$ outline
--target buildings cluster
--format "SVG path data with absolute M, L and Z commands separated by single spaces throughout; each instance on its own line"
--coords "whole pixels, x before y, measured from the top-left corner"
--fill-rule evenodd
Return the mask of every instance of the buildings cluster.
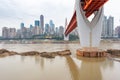
M 25 27 L 24 23 L 21 23 L 20 25 L 20 29 L 13 28 L 3 27 L 2 30 L 2 36 L 4 39 L 15 38 L 33 38 L 37 36 L 39 38 L 43 36 L 48 37 L 46 38 L 50 38 L 52 36 L 63 36 L 64 32 L 64 27 L 63 26 L 55 27 L 55 25 L 53 21 L 51 20 L 50 19 L 49 23 L 44 24 L 44 16 L 42 15 L 40 15 L 40 20 L 36 20 L 34 21 L 34 25 L 30 25 L 30 27 L 29 28 Z
M 114 18 L 111 16 L 110 15 L 108 19 L 107 16 L 104 16 L 103 22 L 102 33 L 102 37 L 109 38 L 114 36 Z
M 16 38 L 20 39 L 18 38 L 40 38 L 44 36 L 44 38 L 51 38 L 56 36 L 59 37 L 63 37 L 64 33 L 64 31 L 65 31 L 63 26 L 55 27 L 55 25 L 53 21 L 51 20 L 50 19 L 49 23 L 44 24 L 44 16 L 42 15 L 40 15 L 40 19 L 39 20 L 35 20 L 34 23 L 34 25 L 30 25 L 29 28 L 25 27 L 24 23 L 21 23 L 20 25 L 20 29 L 13 28 L 3 27 L 2 30 L 2 38 L 7 39 Z M 101 34 L 103 38 L 107 38 L 120 37 L 120 26 L 117 26 L 114 31 L 114 17 L 110 16 L 107 18 L 105 15 L 103 21 L 102 33 L 103 34 Z M 72 32 L 71 33 L 71 34 L 77 36 L 78 34 L 77 35 L 77 31 L 76 29 Z
M 109 38 L 120 37 L 120 26 L 117 26 L 114 30 L 114 17 L 110 16 L 107 18 L 107 16 L 104 16 L 103 22 L 102 33 L 102 37 L 105 38 Z

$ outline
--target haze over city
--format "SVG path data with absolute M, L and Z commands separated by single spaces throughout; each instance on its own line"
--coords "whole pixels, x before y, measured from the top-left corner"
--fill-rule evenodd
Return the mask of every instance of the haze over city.
M 69 21 L 72 16 L 74 9 L 75 0 L 56 0 L 58 1 L 54 0 L 16 0 L 18 1 L 14 0 L 0 0 L 0 13 L 1 11 L 0 16 L 0 36 L 1 34 L 1 28 L 5 26 L 7 27 L 11 27 L 20 28 L 20 23 L 23 22 L 24 22 L 26 27 L 29 27 L 30 24 L 33 24 L 34 26 L 34 20 L 39 20 L 40 15 L 43 14 L 45 18 L 45 23 L 49 23 L 49 20 L 53 20 L 55 24 L 55 27 L 57 27 L 61 25 L 64 25 L 66 16 L 68 20 L 69 23 Z M 109 0 L 105 5 L 104 9 L 106 10 L 104 11 L 106 16 L 110 16 L 110 15 L 114 17 L 115 20 L 114 27 L 118 26 L 120 24 L 119 21 L 119 17 L 120 11 L 118 10 L 118 6 L 120 2 L 119 0 L 113 1 L 115 0 Z

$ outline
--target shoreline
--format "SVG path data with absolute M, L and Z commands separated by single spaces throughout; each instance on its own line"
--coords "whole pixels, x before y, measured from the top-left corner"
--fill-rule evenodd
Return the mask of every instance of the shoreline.
M 65 44 L 72 43 L 79 43 L 80 44 L 79 40 L 71 41 L 57 40 L 51 40 L 45 39 L 47 40 L 41 40 L 38 39 L 34 40 L 0 40 L 0 44 L 37 44 L 46 43 L 50 43 L 57 44 L 55 43 L 60 44 L 64 44 L 67 43 Z M 103 43 L 101 42 L 114 43 L 120 43 L 120 39 L 101 39 L 102 40 L 99 42 Z

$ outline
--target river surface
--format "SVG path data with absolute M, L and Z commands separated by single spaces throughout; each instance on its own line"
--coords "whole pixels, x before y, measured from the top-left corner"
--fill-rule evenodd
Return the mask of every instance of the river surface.
M 0 48 L 2 48 L 14 51 L 20 52 L 33 51 L 37 51 L 41 52 L 45 51 L 50 52 L 68 49 L 70 49 L 73 55 L 65 57 L 60 57 L 58 56 L 53 59 L 49 59 L 43 58 L 39 56 L 32 56 L 34 57 L 28 56 L 20 56 L 18 55 L 14 56 L 10 56 L 2 58 L 0 58 L 0 80 L 120 80 L 120 62 L 110 60 L 107 58 L 85 58 L 76 56 L 76 49 L 80 48 L 80 45 L 76 43 L 77 44 L 62 44 L 45 43 L 41 44 L 0 44 Z M 100 44 L 100 48 L 104 49 L 111 48 L 120 49 L 120 43 L 111 43 L 103 42 Z

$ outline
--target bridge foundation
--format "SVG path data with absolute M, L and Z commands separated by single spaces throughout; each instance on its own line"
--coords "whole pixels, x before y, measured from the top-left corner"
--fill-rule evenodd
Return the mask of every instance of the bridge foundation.
M 92 48 L 88 47 L 84 47 L 86 48 L 77 49 L 77 54 L 78 56 L 87 57 L 105 57 L 106 56 L 106 52 L 104 50 L 96 48 L 97 47 L 90 47 Z
M 77 50 L 77 55 L 81 56 L 90 57 L 100 57 L 105 56 L 105 51 L 100 49 L 98 49 L 99 44 L 101 39 L 102 26 L 103 12 L 103 7 L 102 7 L 97 11 L 93 13 L 94 16 L 92 20 L 90 22 L 88 19 L 85 15 L 85 13 L 82 8 L 82 5 L 80 3 L 81 0 L 76 0 L 76 12 L 77 24 L 77 28 L 80 40 L 80 44 L 82 48 Z
M 80 42 L 81 47 L 98 47 L 101 39 L 102 28 L 103 18 L 103 8 L 102 7 L 97 11 L 94 13 L 92 14 L 94 15 L 92 20 L 90 22 L 88 19 L 85 15 L 85 13 L 82 8 L 82 5 L 80 4 L 80 0 L 76 0 L 76 12 L 77 24 L 77 28 L 79 36 Z
M 108 1 L 109 0 L 86 0 L 88 1 L 84 0 L 74 0 L 76 1 L 75 6 L 75 11 L 66 30 L 65 32 L 65 36 L 67 36 L 71 31 L 77 27 L 78 34 L 80 42 L 80 44 L 82 48 L 77 50 L 77 54 L 81 56 L 88 56 L 93 57 L 97 56 L 95 57 L 105 56 L 105 51 L 100 49 L 99 50 L 99 45 L 100 43 L 102 30 L 103 16 L 103 7 L 104 3 Z M 92 20 L 88 20 L 89 17 Z

